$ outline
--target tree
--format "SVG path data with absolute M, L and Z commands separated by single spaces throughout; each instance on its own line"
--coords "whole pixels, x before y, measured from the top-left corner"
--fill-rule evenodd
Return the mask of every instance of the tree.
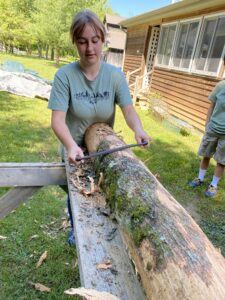
M 7 51 L 13 52 L 13 48 L 16 47 L 20 48 L 22 47 L 24 48 L 33 41 L 32 34 L 29 30 L 31 12 L 34 10 L 34 0 L 24 0 L 20 1 L 16 0 L 0 0 L 0 13 L 1 17 L 0 22 L 0 40 L 5 46 Z
M 58 64 L 61 53 L 76 53 L 69 37 L 69 30 L 72 18 L 77 12 L 83 9 L 88 8 L 93 10 L 102 20 L 106 11 L 111 9 L 107 5 L 107 0 L 35 0 L 0 0 L 0 12 L 1 16 L 0 23 L 0 41 L 12 52 L 14 47 L 17 47 L 25 49 L 30 53 L 32 48 L 37 48 L 39 52 L 39 56 L 42 56 L 42 49 L 52 49 L 52 53 L 56 52 L 56 63 Z
M 69 32 L 70 25 L 73 17 L 76 13 L 82 9 L 87 8 L 93 9 L 97 13 L 103 15 L 104 9 L 104 5 L 106 2 L 106 0 L 96 1 L 98 0 L 88 0 L 78 1 L 67 0 L 69 1 L 61 0 L 45 0 L 47 1 L 38 0 L 36 3 L 37 10 L 33 16 L 34 21 L 33 26 L 33 31 L 40 47 L 47 46 L 47 44 L 50 48 L 55 49 L 56 55 L 56 62 L 58 65 L 60 55 L 62 51 L 72 51 L 73 47 L 70 41 Z

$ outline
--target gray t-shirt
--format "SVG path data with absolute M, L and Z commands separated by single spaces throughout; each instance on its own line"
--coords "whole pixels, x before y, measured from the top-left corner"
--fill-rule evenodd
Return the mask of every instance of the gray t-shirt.
M 225 80 L 221 80 L 216 86 L 208 98 L 211 102 L 215 103 L 215 106 L 209 122 L 209 127 L 215 132 L 222 135 L 225 135 Z
M 66 112 L 66 123 L 73 137 L 77 144 L 82 145 L 85 131 L 91 124 L 98 122 L 105 122 L 113 128 L 115 116 L 115 104 L 118 104 L 122 108 L 128 105 L 132 104 L 132 102 L 128 86 L 124 75 L 120 69 L 112 65 L 102 62 L 97 78 L 91 81 L 81 72 L 79 61 L 64 66 L 58 70 L 55 76 L 51 93 L 48 105 L 48 108 L 54 110 L 58 110 Z

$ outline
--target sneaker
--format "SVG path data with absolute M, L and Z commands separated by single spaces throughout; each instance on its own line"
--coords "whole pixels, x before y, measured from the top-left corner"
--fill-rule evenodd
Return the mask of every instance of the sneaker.
M 76 245 L 75 237 L 74 234 L 73 229 L 71 229 L 68 234 L 68 238 L 67 241 L 70 246 L 72 246 Z
M 206 192 L 205 191 L 205 196 L 208 197 L 212 197 L 216 195 L 217 191 L 217 187 L 215 187 L 211 185 L 209 185 L 209 186 Z
M 195 188 L 202 185 L 203 184 L 203 180 L 202 182 L 199 178 L 196 178 L 192 181 L 191 181 L 188 183 L 190 187 Z

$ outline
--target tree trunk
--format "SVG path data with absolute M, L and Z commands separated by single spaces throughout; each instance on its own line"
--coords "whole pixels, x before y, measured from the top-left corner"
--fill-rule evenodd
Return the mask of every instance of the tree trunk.
M 101 171 L 104 175 L 104 182 L 103 187 L 108 202 L 122 230 L 124 239 L 147 295 L 148 299 L 161 299 L 165 300 L 172 299 L 206 300 L 225 299 L 224 279 L 225 275 L 225 262 L 223 256 L 214 247 L 199 227 L 185 210 L 157 180 L 154 176 L 134 154 L 131 150 L 127 150 L 96 158 L 94 162 L 97 172 Z M 91 126 L 85 134 L 85 142 L 89 152 L 122 146 L 124 142 L 105 124 L 99 123 Z
M 51 60 L 54 61 L 54 48 L 51 48 Z
M 60 57 L 60 53 L 59 49 L 56 49 L 56 66 L 59 66 Z
M 32 54 L 32 47 L 31 46 L 27 46 L 26 49 L 26 51 L 27 55 L 31 56 Z
M 41 58 L 42 58 L 42 46 L 40 45 L 38 45 L 38 57 Z
M 14 49 L 13 45 L 10 45 L 9 52 L 10 54 L 14 54 Z
M 46 60 L 48 60 L 49 46 L 50 45 L 46 45 L 45 52 L 45 56 Z

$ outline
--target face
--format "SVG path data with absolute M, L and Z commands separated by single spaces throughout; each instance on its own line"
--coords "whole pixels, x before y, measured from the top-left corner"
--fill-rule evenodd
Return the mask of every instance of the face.
M 90 25 L 86 25 L 82 33 L 78 39 L 76 41 L 76 46 L 80 57 L 80 61 L 83 66 L 90 66 L 94 65 L 98 63 L 101 57 L 102 51 L 103 41 L 102 43 L 100 32 L 96 32 L 94 28 Z

